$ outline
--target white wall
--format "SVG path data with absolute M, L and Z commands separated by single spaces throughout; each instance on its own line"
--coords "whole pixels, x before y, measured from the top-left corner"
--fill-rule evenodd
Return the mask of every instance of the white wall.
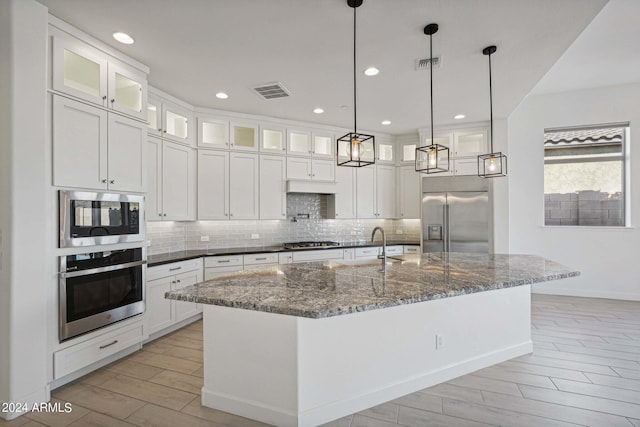
M 47 330 L 46 326 L 47 296 L 51 280 L 47 268 L 53 256 L 48 222 L 43 220 L 43 201 L 48 200 L 48 187 L 50 180 L 46 159 L 47 148 L 46 93 L 47 28 L 48 16 L 46 7 L 32 0 L 3 0 L 0 6 L 1 24 L 2 80 L 6 80 L 1 90 L 0 112 L 3 117 L 1 158 L 0 163 L 2 170 L 0 225 L 3 230 L 2 290 L 0 340 L 3 345 L 0 355 L 0 390 L 2 401 L 32 403 L 48 401 L 47 370 Z M 17 414 L 1 413 L 1 416 L 9 418 Z
M 535 286 L 534 291 L 538 292 L 610 298 L 640 300 L 640 230 L 636 228 L 640 223 L 640 156 L 635 155 L 640 149 L 640 109 L 637 104 L 640 97 L 640 83 L 544 95 L 530 96 L 509 116 L 510 172 L 509 183 L 510 247 L 511 253 L 528 253 L 537 254 L 577 269 L 582 273 L 581 277 Z M 631 213 L 631 228 L 619 229 L 597 227 L 544 227 L 543 188 L 543 132 L 545 128 L 619 122 L 631 122 L 630 154 L 630 184 L 628 188 Z

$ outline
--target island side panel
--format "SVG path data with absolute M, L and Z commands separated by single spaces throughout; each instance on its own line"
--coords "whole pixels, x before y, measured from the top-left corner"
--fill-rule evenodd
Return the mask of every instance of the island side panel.
M 298 401 L 297 374 L 297 317 L 211 305 L 203 305 L 204 371 L 204 385 L 202 389 L 202 405 L 280 426 L 297 426 Z
M 300 319 L 299 342 L 299 408 L 303 425 L 317 425 L 405 395 L 532 351 L 531 333 L 530 286 L 527 285 L 454 297 L 323 319 Z M 436 334 L 443 336 L 443 346 L 436 350 Z
M 313 426 L 341 417 L 532 351 L 530 323 L 530 285 L 521 286 L 320 319 L 313 319 L 208 305 L 204 307 L 204 386 L 202 390 L 202 405 L 280 426 Z M 444 346 L 436 350 L 436 333 L 444 337 Z

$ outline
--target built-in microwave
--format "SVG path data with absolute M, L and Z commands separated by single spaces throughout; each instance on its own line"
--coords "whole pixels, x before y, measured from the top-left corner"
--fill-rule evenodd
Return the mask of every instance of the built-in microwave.
M 59 247 L 71 247 L 101 245 L 128 242 L 144 241 L 144 195 L 134 195 L 79 191 L 61 191 L 59 193 Z

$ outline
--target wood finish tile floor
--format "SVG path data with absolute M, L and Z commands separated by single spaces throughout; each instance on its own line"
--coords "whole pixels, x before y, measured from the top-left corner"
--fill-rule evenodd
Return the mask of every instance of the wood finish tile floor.
M 600 426 L 640 427 L 640 302 L 541 295 L 533 294 L 532 299 L 532 321 L 533 353 L 499 364 L 326 424 L 337 427 L 452 426 Z M 200 392 L 202 385 L 202 322 L 198 322 L 146 345 L 138 352 L 54 391 L 52 395 L 53 402 L 71 402 L 74 410 L 68 414 L 28 414 L 10 422 L 0 420 L 0 426 L 181 426 L 258 426 L 264 424 L 200 406 Z

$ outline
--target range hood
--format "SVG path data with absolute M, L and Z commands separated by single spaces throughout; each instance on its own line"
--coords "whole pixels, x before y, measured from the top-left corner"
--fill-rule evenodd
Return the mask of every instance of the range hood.
M 336 194 L 336 183 L 332 181 L 319 181 L 297 180 L 287 180 L 286 191 L 288 193 L 301 193 L 324 194 Z

